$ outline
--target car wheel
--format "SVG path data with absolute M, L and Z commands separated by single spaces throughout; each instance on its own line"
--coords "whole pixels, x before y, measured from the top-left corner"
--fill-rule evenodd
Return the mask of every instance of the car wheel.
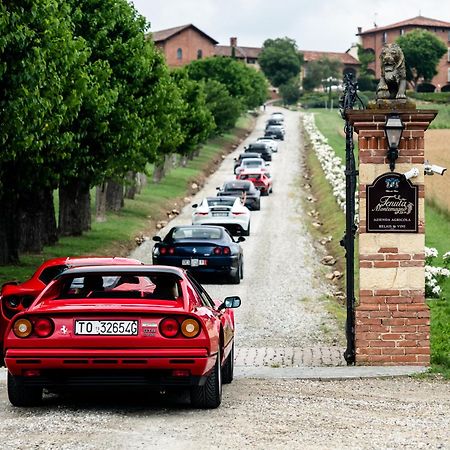
M 244 267 L 243 262 L 241 262 L 240 267 L 240 279 L 242 280 L 244 277 Z
M 8 396 L 9 400 L 12 405 L 17 407 L 38 406 L 42 401 L 42 397 L 43 389 L 40 387 L 30 386 L 26 386 L 16 377 L 15 377 L 8 372 L 7 377 L 7 388 Z
M 243 230 L 243 231 L 242 235 L 245 236 L 249 236 L 250 234 L 250 221 L 248 227 L 248 229 L 247 230 Z
M 259 211 L 261 208 L 260 199 L 258 199 L 258 200 L 255 204 L 254 210 L 255 210 Z
M 223 384 L 228 384 L 232 382 L 234 377 L 234 342 L 233 342 L 231 350 L 226 360 L 222 369 L 222 380 Z
M 237 269 L 235 274 L 234 275 L 230 275 L 230 280 L 231 284 L 240 284 L 241 276 L 241 263 L 239 263 L 238 269 Z
M 202 386 L 196 386 L 191 389 L 191 405 L 197 408 L 208 409 L 216 408 L 221 404 L 222 394 L 222 381 L 221 358 L 220 349 L 217 354 L 217 359 L 213 370 L 207 378 L 205 384 Z

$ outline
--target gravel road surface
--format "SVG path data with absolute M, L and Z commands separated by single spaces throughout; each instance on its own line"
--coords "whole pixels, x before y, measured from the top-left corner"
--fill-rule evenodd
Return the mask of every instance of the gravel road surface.
M 343 332 L 326 311 L 323 298 L 331 289 L 324 281 L 319 255 L 314 247 L 303 222 L 302 193 L 300 187 L 302 140 L 299 130 L 299 113 L 286 112 L 287 136 L 273 162 L 274 195 L 262 199 L 262 210 L 252 213 L 251 236 L 243 243 L 245 256 L 244 281 L 239 285 L 206 285 L 207 290 L 216 298 L 234 294 L 240 295 L 244 303 L 236 312 L 237 332 L 236 379 L 224 388 L 223 403 L 219 409 L 207 411 L 190 409 L 187 398 L 130 391 L 45 397 L 44 406 L 37 408 L 13 408 L 7 400 L 4 369 L 0 374 L 0 448 L 9 449 L 247 449 L 395 449 L 450 448 L 450 384 L 440 379 L 390 378 L 323 381 L 298 379 L 293 376 L 273 376 L 300 369 L 312 372 L 314 365 L 329 366 L 342 365 Z M 207 195 L 215 195 L 215 188 L 232 176 L 232 154 L 195 197 L 194 202 Z M 150 263 L 152 243 L 147 241 L 132 254 Z M 188 205 L 170 225 L 190 223 L 192 209 Z M 262 134 L 265 117 L 260 117 L 251 139 Z M 266 116 L 275 109 L 268 106 Z M 337 374 L 346 367 L 338 367 Z

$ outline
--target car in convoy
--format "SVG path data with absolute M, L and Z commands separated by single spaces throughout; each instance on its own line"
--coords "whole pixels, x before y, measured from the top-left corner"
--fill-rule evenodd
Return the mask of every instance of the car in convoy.
M 267 144 L 274 153 L 278 152 L 278 144 L 276 141 L 274 136 L 272 135 L 268 136 L 264 136 L 257 138 L 257 141 L 260 142 Z
M 251 181 L 234 180 L 224 183 L 222 188 L 218 187 L 217 196 L 237 196 L 243 198 L 244 205 L 248 208 L 252 210 L 260 210 L 260 199 L 261 193 L 254 185 Z
M 116 257 L 83 257 L 62 257 L 50 259 L 40 265 L 31 278 L 21 283 L 17 281 L 8 282 L 3 284 L 0 294 L 0 350 L 3 346 L 3 339 L 4 333 L 11 319 L 17 314 L 29 308 L 35 299 L 52 280 L 61 273 L 69 268 L 73 267 L 95 265 L 109 265 L 113 264 L 128 265 L 138 265 L 143 263 L 135 259 Z M 2 364 L 2 359 L 0 355 L 0 367 Z
M 270 117 L 266 122 L 265 128 L 267 128 L 269 126 L 279 126 L 283 128 L 284 130 L 284 124 L 283 120 L 279 120 L 281 119 Z
M 234 336 L 235 327 L 233 310 L 241 304 L 240 297 L 228 297 L 222 302 L 212 300 L 203 287 L 181 268 L 162 266 L 110 266 L 72 267 L 68 269 L 51 282 L 26 311 L 19 312 L 8 327 L 5 338 L 5 359 L 7 370 L 7 390 L 10 403 L 18 407 L 41 405 L 44 388 L 51 391 L 67 388 L 109 388 L 112 396 L 116 387 L 151 388 L 160 391 L 172 388 L 189 390 L 192 406 L 202 408 L 217 408 L 222 400 L 222 383 L 230 383 L 233 378 Z
M 269 146 L 266 144 L 262 142 L 253 142 L 244 147 L 244 152 L 258 153 L 263 160 L 267 161 L 272 161 L 272 152 Z
M 272 136 L 280 140 L 284 140 L 285 136 L 285 132 L 284 127 L 283 127 L 279 125 L 269 125 L 265 130 L 265 136 Z
M 205 197 L 200 204 L 191 205 L 195 208 L 192 214 L 192 225 L 219 225 L 227 228 L 232 235 L 238 235 L 249 236 L 250 232 L 250 223 L 251 215 L 250 210 L 243 204 L 242 197 L 228 196 Z
M 152 237 L 155 242 L 152 253 L 152 260 L 154 265 L 164 265 L 180 267 L 184 268 L 196 276 L 218 276 L 230 281 L 234 284 L 239 284 L 243 276 L 243 250 L 239 243 L 246 239 L 242 237 L 234 239 L 225 228 L 218 226 L 198 225 L 194 226 L 177 226 L 172 228 L 163 239 L 159 236 Z
M 260 190 L 261 194 L 262 195 L 266 196 L 273 192 L 273 183 L 272 179 L 267 176 L 266 173 L 260 170 L 246 170 L 237 175 L 237 180 L 245 180 L 250 181 L 254 184 L 256 188 Z
M 268 167 L 269 163 L 267 163 L 261 158 L 247 158 L 242 161 L 242 162 L 240 166 L 236 168 L 236 172 L 235 170 L 236 175 L 240 173 L 241 171 L 251 169 L 260 169 L 263 171 L 270 177 L 270 172 Z
M 247 158 L 261 158 L 260 153 L 252 152 L 243 152 L 245 153 L 241 153 L 237 158 L 234 158 L 234 164 L 233 173 L 236 174 L 236 168 L 240 166 L 243 160 Z
M 284 123 L 284 114 L 281 112 L 273 112 L 270 116 L 270 118 L 271 120 L 275 120 L 279 122 Z

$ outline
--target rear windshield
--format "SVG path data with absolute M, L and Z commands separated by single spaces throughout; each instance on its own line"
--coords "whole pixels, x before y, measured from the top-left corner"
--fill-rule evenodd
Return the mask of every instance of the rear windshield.
M 221 206 L 233 206 L 235 202 L 235 198 L 226 199 L 222 198 L 216 198 L 212 199 L 209 199 L 207 200 L 208 204 L 208 206 L 212 207 Z
M 210 228 L 203 226 L 196 228 L 180 228 L 175 230 L 172 234 L 172 239 L 176 240 L 179 239 L 204 239 L 208 240 L 213 239 L 220 239 L 222 235 L 222 231 L 217 228 Z
M 242 174 L 241 173 L 240 178 L 245 180 L 246 179 L 252 179 L 259 180 L 261 178 L 261 174 Z
M 257 150 L 259 152 L 266 152 L 267 150 L 266 146 L 263 144 L 250 144 L 249 147 L 250 150 L 255 151 Z
M 154 273 L 150 274 L 124 273 L 112 274 L 91 273 L 87 274 L 62 276 L 43 297 L 49 297 L 55 300 L 64 299 L 75 299 L 98 298 L 106 299 L 123 298 L 135 298 L 169 300 L 176 300 L 182 295 L 178 275 L 167 273 Z
M 224 188 L 224 190 L 231 191 L 236 190 L 240 190 L 249 191 L 251 186 L 250 183 L 246 182 L 247 183 L 236 183 L 232 182 L 234 183 L 227 183 Z
M 262 165 L 265 165 L 260 161 L 248 161 L 244 160 L 243 163 L 245 166 L 252 167 L 258 167 Z

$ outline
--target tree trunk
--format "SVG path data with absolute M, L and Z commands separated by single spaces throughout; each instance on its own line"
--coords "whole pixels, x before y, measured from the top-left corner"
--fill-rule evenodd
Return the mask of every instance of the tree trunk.
M 106 197 L 106 210 L 111 211 L 118 212 L 123 208 L 124 204 L 124 189 L 123 185 L 111 180 L 107 182 Z
M 17 197 L 14 190 L 9 190 L 5 180 L 2 176 L 2 180 L 6 183 L 2 186 L 3 190 L 3 195 L 0 196 L 0 208 L 1 212 L 0 217 L 0 265 L 13 264 L 17 264 L 19 261 L 19 250 L 18 246 L 19 240 L 17 222 L 18 224 L 17 205 Z
M 96 187 L 96 221 L 99 222 L 106 222 L 107 218 L 106 217 L 106 197 L 107 183 L 103 182 L 101 185 Z
M 155 163 L 153 175 L 153 182 L 157 184 L 164 178 L 165 174 L 165 166 L 164 162 L 157 162 L 159 163 Z
M 85 182 L 75 179 L 71 179 L 59 186 L 59 234 L 63 236 L 76 236 L 81 235 L 83 231 L 88 231 L 91 227 L 91 222 L 90 199 L 89 185 Z
M 136 193 L 139 194 L 141 193 L 143 188 L 147 185 L 147 176 L 143 173 L 137 173 L 137 178 Z
M 186 167 L 188 162 L 188 156 L 186 155 L 182 155 L 180 163 L 182 167 Z
M 18 212 L 19 218 L 17 223 L 19 236 L 19 251 L 42 252 L 44 245 L 54 244 L 57 240 L 57 232 L 55 213 L 53 203 L 53 190 L 49 188 L 34 187 L 28 191 L 22 191 L 19 195 Z
M 138 178 L 138 174 L 131 171 L 127 173 L 126 179 L 125 198 L 128 199 L 134 199 L 135 196 L 137 191 Z

